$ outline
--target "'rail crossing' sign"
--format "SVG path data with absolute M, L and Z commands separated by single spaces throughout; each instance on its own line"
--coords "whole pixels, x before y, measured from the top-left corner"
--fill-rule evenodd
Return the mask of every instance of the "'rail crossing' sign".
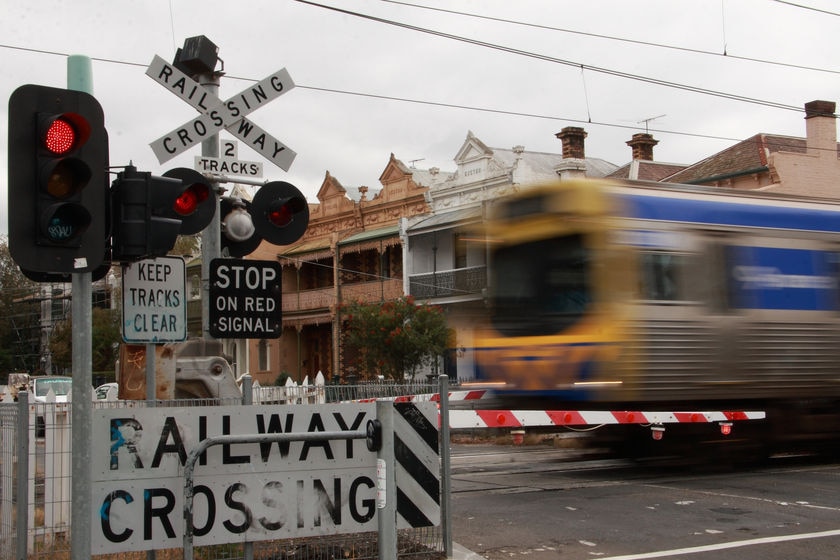
M 285 171 L 289 170 L 296 155 L 294 151 L 249 120 L 245 116 L 292 89 L 295 85 L 286 69 L 282 69 L 224 101 L 159 56 L 155 56 L 145 73 L 200 112 L 200 116 L 186 123 L 151 143 L 150 146 L 161 164 L 169 160 L 225 128 L 243 142 Z

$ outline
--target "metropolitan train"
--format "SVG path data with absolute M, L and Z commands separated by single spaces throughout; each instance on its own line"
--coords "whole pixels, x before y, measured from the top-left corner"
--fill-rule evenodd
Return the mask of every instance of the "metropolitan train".
M 482 228 L 488 248 L 490 319 L 476 332 L 473 349 L 477 380 L 503 385 L 498 394 L 530 407 L 553 409 L 632 410 L 766 410 L 767 418 L 757 439 L 837 437 L 840 427 L 840 204 L 830 201 L 714 188 L 579 180 L 532 186 L 496 202 Z

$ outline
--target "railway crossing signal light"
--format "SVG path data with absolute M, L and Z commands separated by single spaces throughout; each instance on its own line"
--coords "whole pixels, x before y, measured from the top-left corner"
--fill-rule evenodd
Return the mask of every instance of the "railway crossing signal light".
M 182 220 L 175 217 L 173 207 L 184 189 L 181 179 L 154 176 L 150 173 L 137 171 L 133 166 L 127 166 L 123 172 L 118 175 L 111 188 L 112 213 L 114 226 L 112 236 L 112 257 L 113 261 L 131 262 L 150 257 L 165 256 L 173 247 L 181 230 Z
M 198 233 L 207 227 L 216 213 L 216 200 L 215 191 L 211 182 L 200 173 L 188 168 L 175 168 L 164 173 L 162 177 L 182 180 L 182 187 L 180 193 L 171 207 L 171 217 L 181 220 L 180 235 L 190 235 Z
M 109 149 L 102 108 L 94 97 L 84 92 L 25 84 L 13 92 L 9 100 L 8 191 L 10 253 L 21 269 L 43 278 L 78 272 L 92 272 L 105 263 L 109 230 L 108 193 L 108 171 Z
M 309 220 L 309 208 L 306 199 L 298 189 L 289 183 L 281 181 L 273 181 L 264 185 L 259 189 L 251 202 L 235 198 L 221 198 L 220 209 L 222 221 L 222 247 L 230 257 L 242 257 L 254 251 L 263 240 L 276 245 L 288 245 L 295 242 L 305 233 Z

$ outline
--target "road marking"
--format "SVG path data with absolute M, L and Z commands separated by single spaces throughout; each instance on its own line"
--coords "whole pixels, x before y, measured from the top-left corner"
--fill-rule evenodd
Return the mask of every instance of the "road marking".
M 840 530 L 832 530 L 830 531 L 818 532 L 772 537 L 768 537 L 725 543 L 651 552 L 647 553 L 605 557 L 600 560 L 641 560 L 691 554 L 703 552 L 708 552 L 741 547 L 809 539 L 840 536 Z

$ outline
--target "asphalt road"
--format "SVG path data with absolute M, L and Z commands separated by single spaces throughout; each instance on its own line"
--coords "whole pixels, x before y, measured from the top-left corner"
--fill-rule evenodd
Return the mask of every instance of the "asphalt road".
M 828 464 L 797 458 L 780 459 L 759 468 L 660 469 L 640 466 L 618 460 L 577 460 L 573 452 L 543 447 L 453 445 L 452 474 L 453 541 L 485 559 L 637 560 L 652 558 L 767 560 L 837 559 L 840 549 L 840 464 Z

